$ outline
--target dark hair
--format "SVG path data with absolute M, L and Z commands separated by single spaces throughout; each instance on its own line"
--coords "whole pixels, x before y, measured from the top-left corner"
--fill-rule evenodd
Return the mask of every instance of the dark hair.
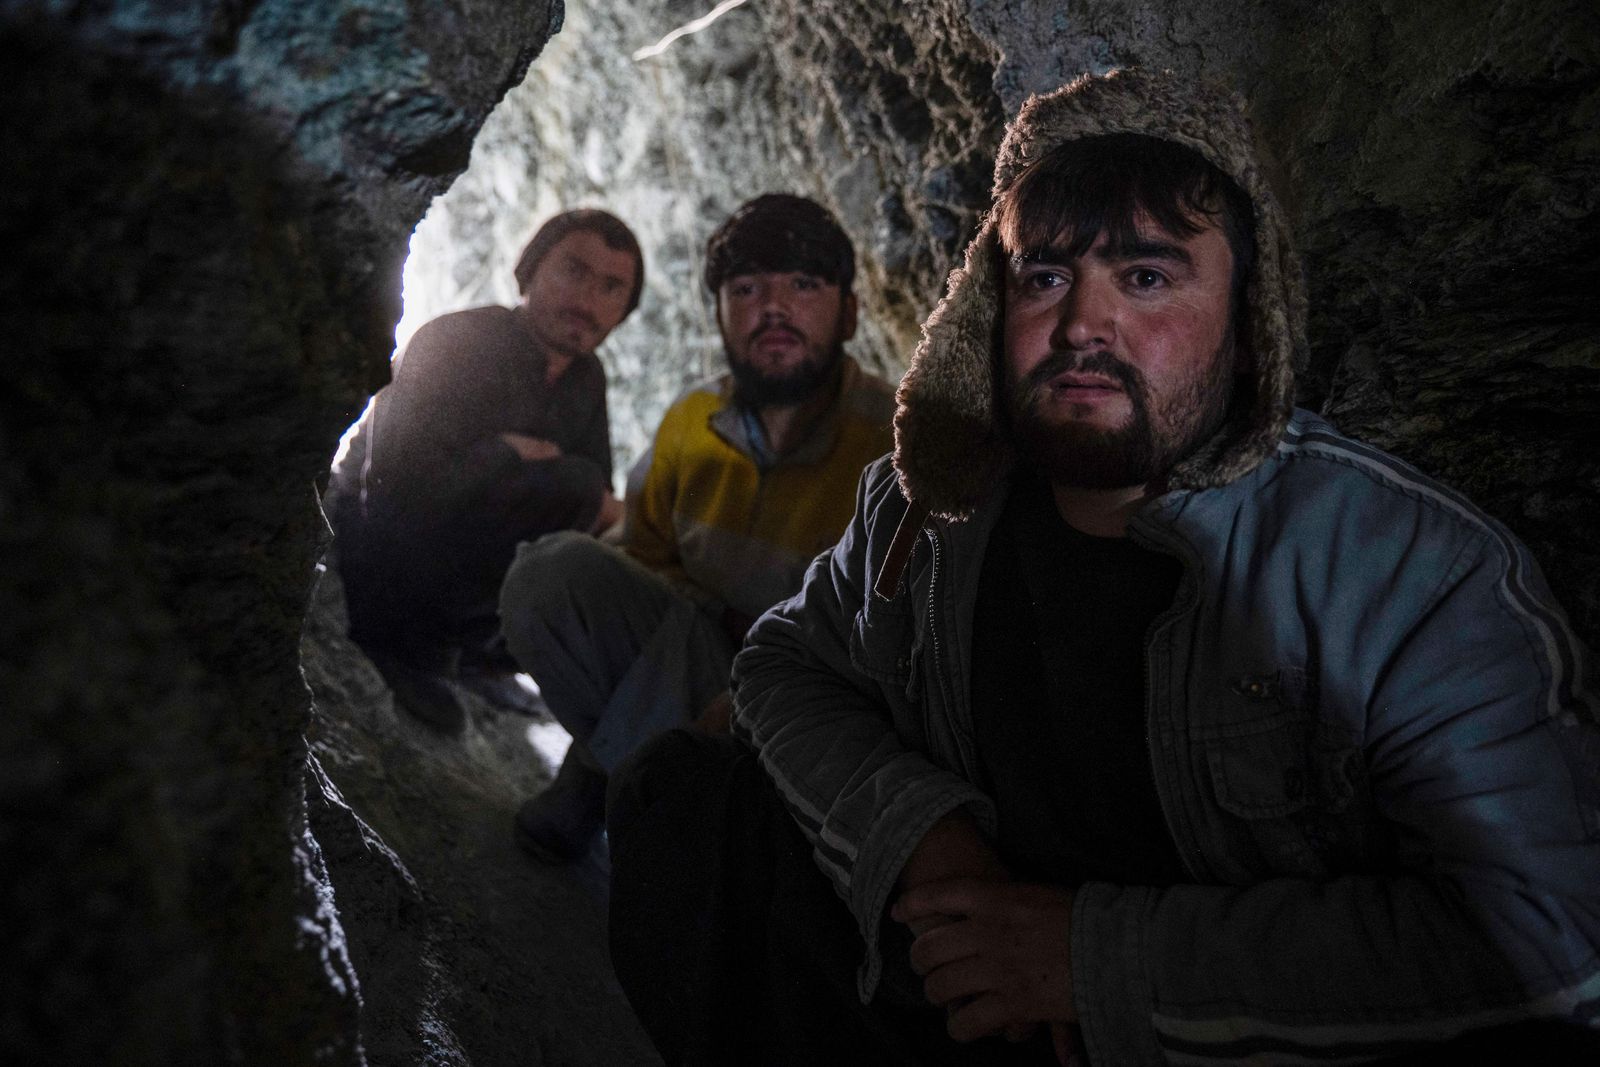
M 1216 220 L 1232 252 L 1231 293 L 1235 326 L 1243 325 L 1245 289 L 1256 254 L 1253 203 L 1235 181 L 1198 152 L 1175 142 L 1141 134 L 1117 133 L 1074 139 L 1051 149 L 1029 166 L 997 200 L 994 209 L 1001 249 L 1008 255 L 1048 246 L 1064 235 L 1070 235 L 1070 245 L 1062 251 L 1075 258 L 1088 250 L 1103 231 L 1113 246 L 1134 244 L 1137 237 L 1135 221 L 1141 211 L 1174 236 L 1190 237 L 1200 232 L 1206 219 Z
M 725 279 L 738 274 L 795 271 L 812 274 L 848 293 L 854 280 L 855 261 L 852 243 L 831 213 L 812 199 L 788 194 L 765 194 L 739 207 L 711 236 L 707 243 L 704 282 L 714 294 Z
M 619 218 L 603 210 L 590 208 L 569 211 L 552 217 L 543 224 L 522 251 L 513 272 L 517 282 L 519 294 L 525 294 L 539 263 L 563 239 L 574 232 L 587 231 L 597 234 L 610 249 L 631 253 L 635 262 L 634 284 L 625 315 L 632 312 L 638 305 L 644 281 L 644 263 L 642 251 L 634 234 Z

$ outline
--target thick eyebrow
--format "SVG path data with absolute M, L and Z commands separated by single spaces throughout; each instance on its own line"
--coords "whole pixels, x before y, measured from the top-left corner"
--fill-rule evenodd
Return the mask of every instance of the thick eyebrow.
M 1193 267 L 1193 258 L 1185 248 L 1172 242 L 1142 238 L 1113 245 L 1109 243 L 1094 251 L 1095 258 L 1103 262 L 1109 262 L 1142 259 L 1160 260 L 1188 267 Z
M 1090 251 L 1100 262 L 1112 262 L 1139 259 L 1165 261 L 1188 267 L 1194 266 L 1192 256 L 1181 245 L 1156 239 L 1136 238 L 1130 241 L 1114 244 L 1108 243 Z M 1025 264 L 1066 265 L 1076 258 L 1071 247 L 1064 245 L 1047 245 L 1027 249 L 1010 257 L 1010 264 L 1013 270 Z

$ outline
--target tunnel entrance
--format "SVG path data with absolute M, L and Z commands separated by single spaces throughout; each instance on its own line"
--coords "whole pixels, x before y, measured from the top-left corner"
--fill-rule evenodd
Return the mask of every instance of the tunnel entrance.
M 322 527 L 309 490 L 381 364 L 398 308 L 395 275 L 410 225 L 453 174 L 473 130 L 562 17 L 562 4 L 149 3 L 114 0 L 93 5 L 7 4 L 0 11 L 5 104 L 0 292 L 12 330 L 0 369 L 0 626 L 8 709 L 0 719 L 0 887 L 14 921 L 0 936 L 10 967 L 0 1059 L 19 1062 L 638 1062 L 631 1047 L 605 1045 L 609 1015 L 561 1017 L 565 996 L 616 1005 L 600 969 L 556 975 L 537 958 L 579 958 L 602 934 L 594 887 L 526 878 L 503 818 L 549 772 L 527 754 L 526 723 L 440 745 L 369 712 L 387 699 L 374 676 L 351 672 L 333 585 L 303 610 Z M 642 0 L 612 12 L 569 3 L 566 29 L 534 64 L 526 110 L 494 119 L 507 152 L 458 181 L 439 216 L 446 239 L 418 235 L 415 269 L 440 276 L 409 294 L 405 330 L 451 306 L 508 301 L 506 262 L 536 220 L 564 205 L 606 204 L 645 236 L 650 278 L 645 307 L 608 348 L 622 463 L 678 388 L 716 368 L 719 353 L 697 280 L 700 242 L 731 207 L 758 191 L 791 188 L 831 206 L 858 241 L 864 330 L 851 349 L 891 377 L 903 364 L 986 198 L 1002 122 L 1029 93 L 1120 62 L 1228 78 L 1250 99 L 1259 131 L 1284 163 L 1292 220 L 1310 269 L 1312 370 L 1337 422 L 1464 490 L 1527 541 L 1589 644 L 1600 630 L 1600 454 L 1594 430 L 1600 395 L 1593 306 L 1600 169 L 1588 138 L 1600 93 L 1587 6 L 1556 0 L 1412 16 L 1357 1 L 1294 10 L 1245 1 L 1198 5 L 1052 5 L 933 0 L 895 6 L 752 0 L 647 64 L 628 54 L 705 12 L 710 0 Z M 443 839 L 498 876 L 444 895 L 409 857 Z M 474 892 L 505 908 L 569 906 L 576 918 L 497 946 Z M 307 766 L 308 675 L 322 714 L 344 700 L 346 733 L 311 731 L 342 782 Z

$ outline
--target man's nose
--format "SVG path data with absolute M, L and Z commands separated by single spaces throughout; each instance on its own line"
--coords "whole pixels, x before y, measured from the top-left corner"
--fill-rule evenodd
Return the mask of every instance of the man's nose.
M 786 318 L 789 313 L 789 287 L 776 283 L 763 281 L 759 283 L 757 292 L 758 306 L 764 319 L 769 318 Z
M 601 278 L 589 278 L 579 288 L 580 303 L 585 310 L 592 315 L 604 306 L 606 295 L 605 280 Z
M 1092 278 L 1076 278 L 1058 306 L 1059 317 L 1052 335 L 1053 346 L 1060 349 L 1079 350 L 1107 347 L 1113 343 L 1116 328 L 1115 295 L 1109 282 Z

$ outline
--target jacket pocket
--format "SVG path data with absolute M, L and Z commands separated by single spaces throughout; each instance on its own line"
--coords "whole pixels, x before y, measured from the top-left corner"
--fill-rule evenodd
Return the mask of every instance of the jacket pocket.
M 1353 738 L 1315 715 L 1300 672 L 1288 669 L 1270 677 L 1237 679 L 1229 685 L 1230 715 L 1224 724 L 1212 728 L 1204 747 L 1215 805 L 1221 810 L 1229 877 L 1246 879 L 1276 875 L 1319 878 L 1341 869 L 1362 866 L 1368 841 L 1361 756 Z
M 914 626 L 908 596 L 903 591 L 891 601 L 869 596 L 866 603 L 854 617 L 849 642 L 850 661 L 857 671 L 881 684 L 904 688 L 911 676 L 913 667 Z
M 1308 803 L 1308 726 L 1306 713 L 1292 708 L 1253 723 L 1241 724 L 1229 736 L 1217 738 L 1207 746 L 1207 756 L 1217 804 L 1225 811 L 1242 819 L 1254 820 L 1282 818 L 1304 809 Z

